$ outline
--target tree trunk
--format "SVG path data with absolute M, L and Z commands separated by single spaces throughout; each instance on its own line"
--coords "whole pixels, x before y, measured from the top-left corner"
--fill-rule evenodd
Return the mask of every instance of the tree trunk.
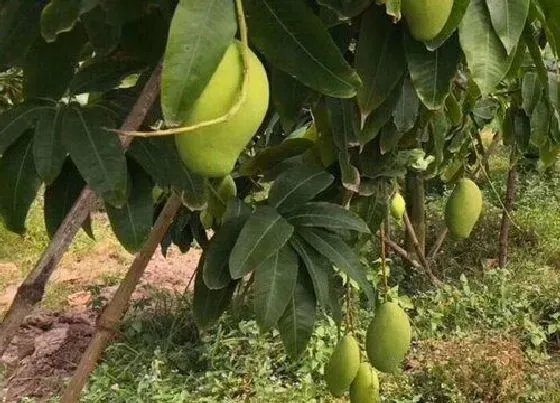
M 425 210 L 425 197 L 424 178 L 422 173 L 408 172 L 406 176 L 406 203 L 407 213 L 417 238 L 421 251 L 425 254 L 426 233 Z M 416 254 L 416 249 L 413 241 L 407 232 L 406 241 L 406 249 L 409 254 L 414 255 Z
M 5 316 L 0 327 L 0 356 L 4 353 L 24 319 L 42 299 L 47 282 L 76 235 L 84 221 L 92 210 L 96 200 L 96 193 L 87 185 L 56 232 L 49 245 L 40 258 L 33 269 L 27 276 L 19 288 L 13 302 Z M 136 103 L 120 129 L 124 130 L 138 130 L 149 110 L 159 95 L 160 84 L 161 64 L 152 73 L 151 78 L 146 84 Z M 127 147 L 132 138 L 126 136 L 122 141 L 123 147 Z
M 507 264 L 508 256 L 509 237 L 510 225 L 511 227 L 510 215 L 512 211 L 515 200 L 518 180 L 517 163 L 515 149 L 513 147 L 510 158 L 510 168 L 508 176 L 507 185 L 506 198 L 502 215 L 499 243 L 499 249 L 498 262 L 500 268 L 505 268 Z

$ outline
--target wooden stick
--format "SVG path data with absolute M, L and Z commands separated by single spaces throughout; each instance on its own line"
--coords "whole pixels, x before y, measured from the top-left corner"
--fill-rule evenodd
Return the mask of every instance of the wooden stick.
M 182 205 L 181 198 L 175 193 L 166 203 L 142 249 L 137 254 L 126 275 L 115 294 L 98 319 L 96 332 L 86 351 L 82 356 L 80 363 L 61 399 L 61 403 L 71 403 L 78 402 L 84 385 L 92 372 L 106 347 L 113 337 L 118 323 L 128 307 L 129 300 L 155 251 L 171 224 L 177 212 Z
M 49 245 L 40 258 L 33 269 L 27 276 L 19 288 L 13 301 L 0 326 L 0 356 L 4 353 L 24 319 L 41 300 L 44 294 L 46 284 L 85 220 L 93 208 L 97 198 L 95 193 L 90 187 L 86 186 L 56 232 Z M 132 130 L 139 128 L 159 94 L 160 85 L 161 65 L 157 66 L 144 88 L 132 110 L 123 124 L 122 128 Z M 122 138 L 123 147 L 127 147 L 132 140 L 129 138 Z
M 422 272 L 422 267 L 405 249 L 401 247 L 395 242 L 389 239 L 385 239 L 385 244 L 398 255 L 415 269 L 419 272 Z
M 435 258 L 447 236 L 448 232 L 448 228 L 444 226 L 444 227 L 440 232 L 433 246 L 428 255 L 428 259 L 431 260 L 435 259 Z

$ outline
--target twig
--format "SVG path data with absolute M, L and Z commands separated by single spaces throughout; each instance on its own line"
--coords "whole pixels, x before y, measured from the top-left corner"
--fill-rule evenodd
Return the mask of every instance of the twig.
M 389 239 L 385 239 L 385 244 L 398 255 L 415 269 L 419 272 L 422 273 L 423 268 L 405 249 L 401 247 L 395 242 Z
M 510 167 L 508 175 L 507 184 L 506 198 L 502 216 L 499 243 L 499 250 L 498 259 L 500 268 L 505 268 L 507 264 L 509 248 L 510 219 L 509 219 L 515 200 L 517 184 L 518 180 L 517 165 L 516 147 L 512 146 L 510 158 Z
M 405 224 L 406 229 L 412 241 L 418 258 L 425 272 L 430 279 L 434 284 L 441 282 L 433 273 L 427 260 L 422 250 L 417 237 L 414 229 L 412 225 L 408 216 L 407 212 L 405 211 L 403 216 Z
M 81 392 L 89 376 L 94 369 L 101 355 L 114 335 L 117 326 L 129 303 L 130 298 L 156 249 L 167 231 L 182 204 L 179 196 L 174 194 L 166 203 L 162 211 L 158 217 L 148 238 L 143 247 L 137 254 L 126 275 L 115 294 L 98 319 L 96 332 L 86 351 L 83 355 L 75 372 L 61 399 L 61 403 L 74 403 L 79 401 Z
M 97 198 L 95 193 L 90 187 L 86 186 L 52 238 L 48 247 L 43 253 L 31 272 L 27 276 L 19 288 L 13 302 L 5 316 L 0 327 L 0 357 L 4 352 L 26 316 L 30 314 L 35 305 L 42 300 L 47 282 L 82 225 L 92 210 Z M 136 103 L 123 124 L 122 128 L 130 130 L 140 127 L 146 116 L 159 94 L 160 85 L 161 65 L 158 65 L 153 72 L 151 77 L 145 86 Z M 126 148 L 131 142 L 131 138 L 121 138 L 121 144 Z
M 385 293 L 384 298 L 385 302 L 389 301 L 388 300 L 389 292 L 388 277 L 386 263 L 386 250 L 385 223 L 382 221 L 379 232 L 380 242 L 381 267 L 384 292 Z
M 444 226 L 444 227 L 440 232 L 433 246 L 428 255 L 428 259 L 431 260 L 435 259 L 436 256 L 444 242 L 446 238 L 448 231 L 447 227 Z

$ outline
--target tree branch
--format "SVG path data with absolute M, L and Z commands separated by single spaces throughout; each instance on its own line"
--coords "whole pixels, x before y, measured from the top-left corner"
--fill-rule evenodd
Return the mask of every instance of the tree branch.
M 405 249 L 401 247 L 395 242 L 389 239 L 385 239 L 385 244 L 398 255 L 420 273 L 422 272 L 422 267 Z
M 428 259 L 431 260 L 435 259 L 435 258 L 447 236 L 448 230 L 446 226 L 443 227 L 443 228 L 438 235 L 438 236 L 433 246 L 428 255 Z
M 93 208 L 96 200 L 96 194 L 90 187 L 86 186 L 56 232 L 48 247 L 43 253 L 39 260 L 20 286 L 14 299 L 0 326 L 0 356 L 3 354 L 26 316 L 30 314 L 35 305 L 42 300 L 47 282 L 76 235 L 85 220 Z M 122 126 L 125 130 L 133 130 L 139 128 L 144 120 L 149 110 L 159 95 L 161 68 L 161 64 L 156 67 L 134 106 Z M 124 148 L 128 147 L 131 138 L 120 139 Z
M 135 289 L 158 245 L 166 233 L 182 203 L 180 197 L 174 194 L 166 203 L 142 249 L 137 254 L 126 275 L 115 294 L 98 319 L 96 332 L 86 351 L 82 356 L 80 363 L 61 399 L 61 403 L 73 403 L 78 402 L 83 388 L 89 376 L 95 368 L 97 363 L 106 347 L 113 337 L 117 326 L 121 318 L 127 309 L 130 298 Z

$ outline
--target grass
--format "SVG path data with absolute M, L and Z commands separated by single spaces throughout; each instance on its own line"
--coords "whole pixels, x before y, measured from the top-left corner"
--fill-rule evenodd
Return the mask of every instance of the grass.
M 418 290 L 419 279 L 406 270 L 396 258 L 391 265 L 391 284 L 409 296 L 410 310 L 414 331 L 414 344 L 404 371 L 394 375 L 381 374 L 383 402 L 401 403 L 424 402 L 527 402 L 560 403 L 560 212 L 557 207 L 560 200 L 560 169 L 538 175 L 528 167 L 522 171 L 514 218 L 519 228 L 512 228 L 510 262 L 506 271 L 492 268 L 497 253 L 500 207 L 493 189 L 487 184 L 483 186 L 485 203 L 484 214 L 470 239 L 460 242 L 447 239 L 436 261 L 437 274 L 446 278 L 446 285 L 437 289 L 423 286 Z M 203 332 L 197 330 L 190 313 L 191 302 L 188 296 L 179 298 L 163 294 L 147 303 L 136 303 L 122 325 L 119 339 L 109 347 L 103 361 L 93 375 L 81 401 L 91 403 L 96 402 L 339 402 L 327 393 L 322 377 L 324 367 L 338 339 L 338 328 L 327 316 L 321 316 L 309 346 L 303 357 L 295 363 L 287 357 L 276 333 L 261 334 L 243 299 L 236 301 L 215 327 Z M 11 256 L 27 271 L 46 242 L 41 236 L 39 214 L 34 208 L 29 219 L 30 232 L 23 241 L 30 249 L 23 252 L 19 239 L 0 231 L 0 256 Z M 504 183 L 508 165 L 506 152 L 500 152 L 492 161 L 492 182 L 501 199 L 505 193 Z M 431 220 L 429 240 L 436 236 L 446 194 L 429 194 L 428 210 Z M 363 343 L 371 312 L 358 308 L 356 315 L 357 335 Z M 82 235 L 73 248 L 73 259 L 82 255 L 94 244 Z M 49 307 L 54 309 L 68 290 L 51 288 Z M 365 257 L 364 262 L 374 273 L 377 266 Z M 116 282 L 116 277 L 107 274 L 105 281 Z

